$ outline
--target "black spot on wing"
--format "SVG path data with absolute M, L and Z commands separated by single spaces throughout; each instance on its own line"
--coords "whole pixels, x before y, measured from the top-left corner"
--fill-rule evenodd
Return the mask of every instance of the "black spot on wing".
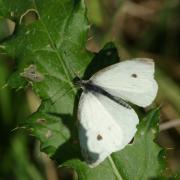
M 103 139 L 103 138 L 99 133 L 97 136 L 97 140 L 99 141 Z
M 133 78 L 137 78 L 138 77 L 137 74 L 134 73 L 131 75 Z

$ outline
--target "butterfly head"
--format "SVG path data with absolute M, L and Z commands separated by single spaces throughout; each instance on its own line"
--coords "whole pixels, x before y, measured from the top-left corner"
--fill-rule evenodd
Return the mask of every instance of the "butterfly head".
M 73 79 L 73 83 L 74 85 L 83 89 L 85 88 L 86 81 L 81 79 L 82 78 L 76 77 Z

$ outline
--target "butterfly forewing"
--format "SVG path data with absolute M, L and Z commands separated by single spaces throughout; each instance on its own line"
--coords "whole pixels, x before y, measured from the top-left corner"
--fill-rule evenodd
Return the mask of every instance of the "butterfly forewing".
M 154 63 L 151 59 L 147 59 L 139 58 L 139 59 L 124 61 L 110 66 L 98 72 L 94 75 L 91 77 L 91 81 L 95 84 L 99 85 L 111 94 L 117 97 L 120 97 L 127 101 L 131 102 L 137 105 L 144 107 L 150 105 L 156 96 L 158 87 L 156 82 L 154 79 Z

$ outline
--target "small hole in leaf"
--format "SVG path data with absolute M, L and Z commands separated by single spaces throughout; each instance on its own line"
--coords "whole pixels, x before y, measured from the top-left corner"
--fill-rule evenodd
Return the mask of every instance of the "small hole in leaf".
M 76 171 L 71 168 L 65 167 L 66 166 L 59 168 L 58 171 L 59 178 L 57 179 L 66 180 L 70 180 L 79 179 L 77 178 L 78 176 L 76 172 Z
M 107 56 L 109 56 L 113 53 L 111 51 L 107 51 Z
M 45 135 L 45 136 L 48 140 L 51 136 L 52 138 L 52 134 L 53 135 L 51 130 L 48 130 Z
M 39 124 L 43 124 L 42 125 L 46 124 L 46 120 L 44 119 L 38 118 L 40 119 L 38 119 L 35 121 Z
M 32 23 L 38 19 L 39 19 L 39 17 L 38 12 L 34 9 L 30 9 L 28 10 L 23 14 L 21 15 L 20 20 L 20 24 L 24 24 L 27 25 Z

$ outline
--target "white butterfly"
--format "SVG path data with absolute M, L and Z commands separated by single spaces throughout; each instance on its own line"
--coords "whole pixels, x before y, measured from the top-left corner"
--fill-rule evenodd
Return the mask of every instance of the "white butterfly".
M 96 73 L 88 80 L 79 80 L 75 82 L 84 90 L 80 98 L 78 110 L 78 118 L 80 122 L 79 132 L 79 136 L 82 153 L 87 163 L 92 167 L 94 167 L 101 163 L 107 157 L 113 152 L 123 149 L 133 138 L 136 132 L 136 127 L 139 121 L 137 114 L 126 102 L 127 101 L 142 107 L 150 105 L 156 96 L 158 88 L 158 86 L 154 78 L 154 64 L 153 60 L 142 58 L 129 60 L 112 65 Z

